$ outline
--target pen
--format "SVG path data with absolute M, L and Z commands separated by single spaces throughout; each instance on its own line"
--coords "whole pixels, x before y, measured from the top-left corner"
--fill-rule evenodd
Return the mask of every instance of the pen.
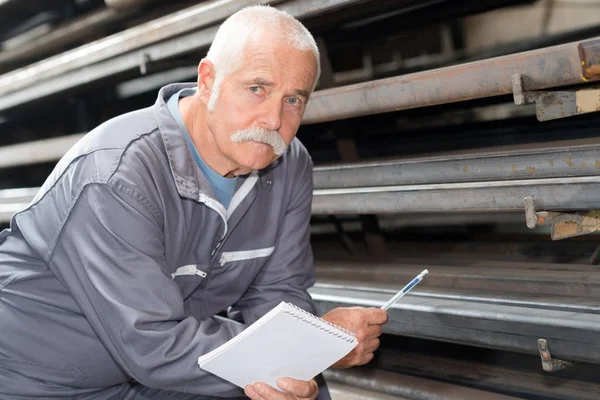
M 386 310 L 392 305 L 400 299 L 415 286 L 423 280 L 424 276 L 428 274 L 428 270 L 425 269 L 416 277 L 396 294 L 385 304 L 380 309 Z

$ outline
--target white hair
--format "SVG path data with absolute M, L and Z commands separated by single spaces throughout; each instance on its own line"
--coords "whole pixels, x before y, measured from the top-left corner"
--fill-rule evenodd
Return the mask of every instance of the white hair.
M 219 28 L 208 52 L 206 58 L 212 62 L 215 68 L 215 78 L 208 106 L 209 111 L 213 111 L 220 92 L 220 88 L 224 77 L 234 72 L 240 67 L 244 50 L 250 42 L 261 39 L 261 35 L 276 35 L 281 32 L 281 37 L 293 48 L 302 51 L 312 51 L 315 57 L 317 71 L 311 92 L 314 89 L 320 76 L 320 56 L 318 48 L 312 35 L 304 25 L 288 13 L 269 6 L 257 5 L 244 8 L 227 18 Z

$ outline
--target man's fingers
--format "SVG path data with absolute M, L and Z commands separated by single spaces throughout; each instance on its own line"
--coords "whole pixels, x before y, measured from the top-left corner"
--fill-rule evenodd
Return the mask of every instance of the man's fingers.
M 382 335 L 382 326 L 380 325 L 369 325 L 366 329 L 366 337 L 369 338 L 376 338 Z
M 253 388 L 258 395 L 263 396 L 258 400 L 286 400 L 291 398 L 287 395 L 279 391 L 266 384 L 258 382 L 260 383 L 254 383 Z
M 257 393 L 253 386 L 254 385 L 247 385 L 244 391 L 247 396 L 252 400 L 266 400 L 261 395 Z
M 368 309 L 367 310 L 367 323 L 370 325 L 381 325 L 386 323 L 388 319 L 388 315 L 387 312 L 381 309 L 375 308 L 370 308 Z
M 370 362 L 374 358 L 374 354 L 372 353 L 367 353 L 369 354 L 366 354 L 362 357 L 361 362 L 357 365 L 364 365 Z
M 378 348 L 380 344 L 380 340 L 377 338 L 373 339 L 371 339 L 365 346 L 365 353 L 373 353 Z
M 277 383 L 280 388 L 291 394 L 301 398 L 310 398 L 316 395 L 318 390 L 318 386 L 314 380 L 309 381 L 305 381 L 297 380 L 289 378 L 280 378 Z

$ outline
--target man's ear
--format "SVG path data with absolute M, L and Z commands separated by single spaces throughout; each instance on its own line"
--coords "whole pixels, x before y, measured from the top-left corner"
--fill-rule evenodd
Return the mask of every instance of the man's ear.
M 215 70 L 214 65 L 209 59 L 203 58 L 198 67 L 198 80 L 197 82 L 198 92 L 202 101 L 206 105 L 208 105 L 215 78 Z

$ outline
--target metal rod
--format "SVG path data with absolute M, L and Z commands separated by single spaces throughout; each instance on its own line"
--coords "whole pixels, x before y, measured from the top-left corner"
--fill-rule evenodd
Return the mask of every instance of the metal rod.
M 596 145 L 579 146 L 516 151 L 466 155 L 454 155 L 449 157 L 419 158 L 405 160 L 323 166 L 314 168 L 314 189 L 320 189 L 399 185 L 426 184 L 536 178 L 550 178 L 584 176 L 597 176 L 600 172 L 600 146 Z
M 597 194 L 600 190 L 600 177 L 568 178 L 462 183 L 338 189 L 324 189 L 314 190 L 312 214 L 377 214 L 400 213 L 453 212 L 506 211 L 517 211 L 524 210 L 524 197 L 533 197 L 539 210 L 552 211 L 591 210 L 597 208 Z
M 303 120 L 305 124 L 317 123 L 374 114 L 456 102 L 508 94 L 512 94 L 512 75 L 519 73 L 523 75 L 525 90 L 536 90 L 577 84 L 600 79 L 600 74 L 584 77 L 582 69 L 582 58 L 579 47 L 587 49 L 586 58 L 591 61 L 599 59 L 600 46 L 590 46 L 599 40 L 593 39 L 588 41 L 570 43 L 471 63 L 379 80 L 316 92 L 310 99 Z
M 92 83 L 110 76 L 139 68 L 143 60 L 147 60 L 151 63 L 180 55 L 209 46 L 218 28 L 214 24 L 247 5 L 262 3 L 279 4 L 282 0 L 276 1 L 248 0 L 220 0 L 201 4 L 125 31 L 29 66 L 0 76 L 0 110 L 4 110 L 74 88 Z M 288 0 L 277 7 L 300 19 L 320 13 L 361 2 L 361 0 Z
M 321 285 L 339 285 L 341 281 L 354 282 L 361 282 L 360 288 L 373 288 L 387 294 L 388 298 L 418 271 L 426 268 L 431 271 L 425 283 L 417 290 L 410 293 L 407 297 L 469 299 L 480 302 L 508 305 L 525 305 L 535 308 L 559 309 L 567 311 L 582 311 L 600 314 L 598 302 L 600 298 L 600 277 L 596 277 L 596 267 L 588 265 L 535 263 L 527 262 L 492 262 L 485 260 L 462 260 L 462 265 L 451 264 L 445 259 L 446 263 L 424 258 L 419 260 L 404 260 L 392 263 L 359 263 L 335 261 L 316 261 L 316 267 Z M 359 285 L 355 283 L 351 286 L 358 290 Z M 558 302 L 556 296 L 563 296 Z
M 456 357 L 428 355 L 424 352 L 386 348 L 381 350 L 375 367 L 415 376 L 467 385 L 484 390 L 494 390 L 512 393 L 527 399 L 538 398 L 561 400 L 597 400 L 600 386 L 597 382 L 597 367 L 587 365 L 575 366 L 573 373 L 559 374 L 542 373 L 537 354 L 534 361 L 530 357 L 512 353 L 489 352 L 483 357 L 472 357 L 478 353 L 476 349 L 465 348 L 466 352 Z
M 405 299 L 388 310 L 389 321 L 384 327 L 384 332 L 401 335 L 439 340 L 538 355 L 537 341 L 540 337 L 550 341 L 555 357 L 567 360 L 600 363 L 600 349 L 597 345 L 597 338 L 600 333 L 600 315 L 592 313 L 533 308 L 523 306 L 492 304 L 474 301 L 439 298 L 425 298 L 408 295 Z M 318 284 L 308 291 L 323 312 L 339 307 L 357 306 L 370 307 L 378 307 L 388 299 L 389 293 L 374 290 L 368 291 L 361 291 L 350 285 L 335 287 L 323 287 Z
M 597 208 L 597 194 L 600 190 L 600 176 L 585 177 L 482 182 L 371 187 L 336 189 L 319 189 L 314 191 L 313 205 L 312 210 L 313 214 L 368 214 L 436 212 L 512 211 L 524 210 L 524 197 L 533 197 L 536 205 L 541 210 L 592 210 Z
M 85 135 L 83 134 L 77 134 L 73 135 L 17 144 L 8 146 L 0 147 L 0 168 L 14 167 L 55 161 L 61 158 L 66 152 L 70 148 L 80 139 Z
M 74 42 L 83 40 L 87 37 L 94 34 L 99 28 L 122 20 L 131 15 L 131 13 L 109 9 L 104 9 L 90 14 L 61 26 L 42 36 L 12 49 L 0 52 L 0 65 L 11 64 L 37 56 L 47 54 L 60 47 Z
M 60 54 L 34 64 L 0 76 L 0 95 L 4 95 L 57 76 L 65 76 L 69 72 L 80 68 L 87 67 L 100 62 L 185 33 L 208 26 L 225 18 L 245 6 L 262 3 L 266 1 L 246 0 L 217 0 L 206 2 L 140 25 Z M 266 3 L 275 3 L 267 0 Z
M 402 374 L 373 369 L 359 369 L 355 368 L 348 370 L 328 370 L 323 373 L 328 382 L 340 383 L 367 391 L 395 396 L 413 400 L 453 400 L 457 399 L 470 400 L 516 400 L 517 398 L 449 383 Z

